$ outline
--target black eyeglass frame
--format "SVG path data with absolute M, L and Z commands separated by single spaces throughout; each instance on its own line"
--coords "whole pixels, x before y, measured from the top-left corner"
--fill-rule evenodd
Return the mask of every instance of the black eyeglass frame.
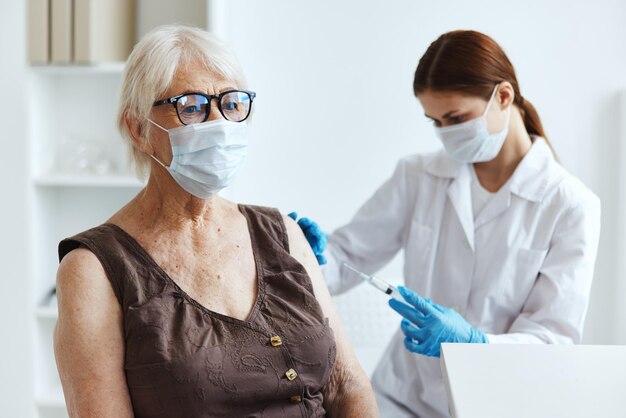
M 180 116 L 177 103 L 180 98 L 191 95 L 197 95 L 207 98 L 207 103 L 205 116 L 202 122 L 194 122 L 197 123 L 202 123 L 207 121 L 210 113 L 211 103 L 213 99 L 217 100 L 219 113 L 227 120 L 231 121 L 223 112 L 221 101 L 224 96 L 231 93 L 246 93 L 250 98 L 250 105 L 248 112 L 244 118 L 236 122 L 243 122 L 248 118 L 251 112 L 253 101 L 256 96 L 256 92 L 245 90 L 237 90 L 235 89 L 222 92 L 216 95 L 212 95 L 194 92 L 189 92 L 154 102 L 153 107 L 159 106 L 165 104 L 172 104 L 179 120 L 183 125 L 187 125 Z

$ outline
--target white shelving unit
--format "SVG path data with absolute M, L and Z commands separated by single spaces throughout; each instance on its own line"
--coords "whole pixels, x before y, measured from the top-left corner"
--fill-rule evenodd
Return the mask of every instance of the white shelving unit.
M 124 68 L 124 62 L 116 62 L 114 63 L 108 63 L 89 65 L 67 64 L 69 65 L 37 65 L 31 67 L 33 71 L 39 74 L 67 76 L 71 76 L 75 75 L 79 76 L 101 74 L 111 74 L 116 75 L 121 74 Z
M 139 191 L 143 184 L 130 173 L 127 148 L 116 129 L 115 122 L 123 63 L 92 66 L 52 66 L 30 67 L 28 101 L 32 110 L 29 137 L 33 227 L 31 240 L 33 244 L 31 253 L 34 276 L 32 282 L 35 304 L 34 327 L 35 401 L 39 418 L 66 417 L 65 404 L 54 357 L 52 336 L 57 317 L 56 303 L 45 304 L 54 285 L 58 261 L 56 249 L 60 240 L 103 222 Z
M 74 177 L 67 175 L 50 175 L 52 176 L 36 178 L 34 180 L 35 186 L 43 188 L 48 187 L 55 187 L 59 188 L 66 187 L 101 187 L 134 188 L 139 187 L 143 184 L 139 180 L 134 177 L 118 175 L 114 176 L 100 176 Z

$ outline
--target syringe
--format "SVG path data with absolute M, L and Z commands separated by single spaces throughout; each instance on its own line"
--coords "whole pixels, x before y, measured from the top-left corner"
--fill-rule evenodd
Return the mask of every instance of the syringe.
M 372 275 L 369 275 L 358 270 L 348 264 L 344 262 L 343 265 L 348 269 L 356 274 L 362 279 L 377 289 L 383 292 L 393 298 L 404 303 L 406 303 L 401 295 L 397 289 L 397 288 L 383 280 Z

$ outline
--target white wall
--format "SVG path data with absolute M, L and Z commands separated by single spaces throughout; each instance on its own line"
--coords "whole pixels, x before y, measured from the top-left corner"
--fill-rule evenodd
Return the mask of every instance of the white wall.
M 0 141 L 3 157 L 0 166 L 0 189 L 2 194 L 0 208 L 0 366 L 0 417 L 24 417 L 34 415 L 34 407 L 32 387 L 31 342 L 33 338 L 31 332 L 34 319 L 32 302 L 29 289 L 28 236 L 29 232 L 28 209 L 28 159 L 26 129 L 28 118 L 25 96 L 25 35 L 24 31 L 25 1 L 4 1 L 0 7 L 0 91 L 2 95 L 0 102 Z
M 614 321 L 615 305 L 622 298 L 614 292 L 617 280 L 614 226 L 616 222 L 616 142 L 618 138 L 618 92 L 626 87 L 626 52 L 623 46 L 626 36 L 626 3 L 616 1 L 546 1 L 505 2 L 492 0 L 431 2 L 421 1 L 367 1 L 359 0 L 300 2 L 286 0 L 244 1 L 227 1 L 225 36 L 237 52 L 248 75 L 250 88 L 258 92 L 253 126 L 253 146 L 245 174 L 238 179 L 232 194 L 244 201 L 276 206 L 285 212 L 295 210 L 314 218 L 329 231 L 348 221 L 360 204 L 389 176 L 396 161 L 403 155 L 431 150 L 440 147 L 411 92 L 412 78 L 419 57 L 439 34 L 454 29 L 475 29 L 491 35 L 503 46 L 517 70 L 523 95 L 536 106 L 563 164 L 600 196 L 603 202 L 603 231 L 585 339 L 589 343 L 612 343 L 615 328 L 622 325 Z M 398 263 L 389 274 L 400 274 Z

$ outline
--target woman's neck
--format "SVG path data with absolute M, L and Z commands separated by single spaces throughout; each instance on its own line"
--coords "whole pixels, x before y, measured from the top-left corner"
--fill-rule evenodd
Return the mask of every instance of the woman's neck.
M 482 163 L 475 163 L 474 166 L 480 184 L 486 189 L 491 192 L 497 192 L 511 177 L 519 164 L 532 146 L 532 140 L 525 127 L 520 113 L 517 107 L 513 107 L 509 124 L 509 131 L 502 148 L 497 157 L 493 160 Z
M 188 193 L 178 186 L 174 179 L 162 167 L 153 165 L 148 183 L 141 193 L 136 196 L 128 207 L 129 211 L 128 215 L 140 220 L 142 224 L 150 224 L 171 225 L 177 228 L 183 228 L 202 229 L 219 217 L 219 213 L 223 208 L 226 201 L 217 195 L 207 199 L 200 199 Z

